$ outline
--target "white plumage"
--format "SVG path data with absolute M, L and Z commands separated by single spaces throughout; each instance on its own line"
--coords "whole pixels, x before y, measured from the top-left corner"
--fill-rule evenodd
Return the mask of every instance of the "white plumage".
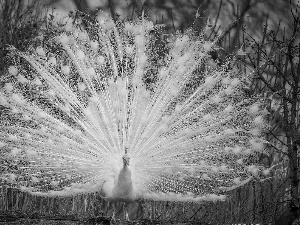
M 114 201 L 130 202 L 141 197 L 162 200 L 197 201 L 206 200 L 224 200 L 223 192 L 249 181 L 254 176 L 259 176 L 264 168 L 258 164 L 258 155 L 266 153 L 264 131 L 267 127 L 265 120 L 264 100 L 259 96 L 250 96 L 244 92 L 250 80 L 238 70 L 215 66 L 211 66 L 209 52 L 215 46 L 213 42 L 205 41 L 202 36 L 196 37 L 192 32 L 175 35 L 168 54 L 160 56 L 155 48 L 151 48 L 151 33 L 157 29 L 151 22 L 144 20 L 133 23 L 126 22 L 116 25 L 111 21 L 92 28 L 89 34 L 77 28 L 65 31 L 42 47 L 37 48 L 25 53 L 11 48 L 16 64 L 8 69 L 11 82 L 2 82 L 0 93 L 1 116 L 0 129 L 0 143 L 2 163 L 1 183 L 16 186 L 23 190 L 36 194 L 51 195 L 63 195 L 100 190 L 107 200 Z M 128 149 L 128 153 L 124 155 L 124 148 Z M 151 76 L 151 82 L 145 81 Z
M 123 166 L 120 170 L 116 178 L 110 178 L 107 180 L 105 180 L 101 188 L 101 192 L 100 192 L 102 197 L 110 202 L 123 202 L 125 205 L 125 217 L 128 221 L 129 219 L 127 208 L 127 205 L 137 200 L 138 198 L 137 194 L 135 192 L 132 181 L 130 168 L 129 167 L 129 161 L 130 159 L 126 153 L 125 154 L 122 158 L 123 162 Z M 115 212 L 114 212 L 113 217 L 114 219 L 114 216 Z
M 101 188 L 101 193 L 105 199 L 110 200 L 108 201 L 127 202 L 131 202 L 136 201 L 137 197 L 134 191 L 131 175 L 131 172 L 129 166 L 129 159 L 130 159 L 126 153 L 122 158 L 123 162 L 123 166 L 120 170 L 117 175 L 117 177 L 113 178 L 112 177 L 107 180 L 105 180 Z

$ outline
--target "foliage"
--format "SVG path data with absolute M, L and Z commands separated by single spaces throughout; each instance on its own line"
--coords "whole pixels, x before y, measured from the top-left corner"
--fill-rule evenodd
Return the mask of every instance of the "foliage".
M 5 58 L 8 52 L 6 49 L 8 45 L 12 45 L 16 47 L 21 50 L 26 49 L 29 45 L 30 41 L 38 36 L 42 26 L 46 19 L 44 13 L 43 7 L 38 0 L 33 0 L 29 1 L 23 0 L 0 0 L 0 71 L 2 71 L 6 65 Z
M 270 178 L 264 181 L 269 185 L 271 197 L 274 193 L 276 198 L 269 198 L 267 192 L 263 199 L 261 207 L 265 209 L 258 214 L 267 219 L 269 214 L 273 220 L 281 221 L 279 214 L 282 215 L 283 221 L 299 217 L 299 140 L 300 136 L 299 111 L 299 74 L 300 70 L 299 57 L 299 38 L 300 28 L 299 5 L 295 7 L 290 4 L 290 13 L 293 19 L 290 22 L 288 27 L 285 27 L 279 23 L 277 27 L 273 27 L 268 24 L 273 22 L 267 16 L 261 34 L 261 38 L 257 40 L 257 36 L 253 36 L 244 29 L 239 35 L 238 47 L 241 54 L 239 59 L 241 69 L 248 73 L 252 73 L 254 80 L 252 84 L 252 90 L 259 93 L 263 93 L 269 98 L 269 104 L 267 108 L 269 112 L 269 123 L 271 128 L 268 134 L 268 144 L 271 154 L 267 157 L 262 157 L 261 160 L 271 168 L 270 173 Z M 225 44 L 231 42 L 223 42 L 224 49 L 231 49 Z M 254 206 L 251 211 L 255 214 L 257 206 Z M 290 185 L 277 185 L 286 182 Z M 252 202 L 254 198 L 249 198 L 248 201 Z M 272 205 L 272 209 L 267 207 Z

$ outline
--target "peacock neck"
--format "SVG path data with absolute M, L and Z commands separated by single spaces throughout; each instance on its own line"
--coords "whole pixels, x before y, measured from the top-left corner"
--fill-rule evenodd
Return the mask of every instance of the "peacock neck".
M 123 170 L 129 170 L 129 166 L 128 165 L 124 163 L 123 166 Z

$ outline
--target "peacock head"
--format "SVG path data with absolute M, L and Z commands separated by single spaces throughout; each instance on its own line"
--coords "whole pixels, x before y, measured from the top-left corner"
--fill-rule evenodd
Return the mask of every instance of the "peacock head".
M 129 162 L 130 158 L 127 154 L 128 153 L 125 153 L 122 158 L 123 160 L 124 167 L 127 166 L 129 166 Z
M 126 146 L 125 149 L 125 153 L 122 158 L 123 160 L 124 167 L 127 166 L 129 166 L 129 162 L 130 158 L 127 153 L 128 152 L 128 148 Z

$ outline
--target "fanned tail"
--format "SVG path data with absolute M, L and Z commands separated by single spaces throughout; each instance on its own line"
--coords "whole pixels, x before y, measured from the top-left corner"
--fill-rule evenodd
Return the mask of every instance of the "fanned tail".
M 204 40 L 203 36 L 195 37 L 191 32 L 177 36 L 162 64 L 158 65 L 149 59 L 157 54 L 150 49 L 151 33 L 156 29 L 150 21 L 143 20 L 135 23 L 127 23 L 110 26 L 98 23 L 97 34 L 93 35 L 77 29 L 63 32 L 46 47 L 37 47 L 34 52 L 11 51 L 23 62 L 10 67 L 11 82 L 5 84 L 0 93 L 0 101 L 2 116 L 0 135 L 0 143 L 2 162 L 2 183 L 12 185 L 35 193 L 50 194 L 74 193 L 80 191 L 95 191 L 106 180 L 116 176 L 122 164 L 121 159 L 126 148 L 131 158 L 132 177 L 135 189 L 147 198 L 160 198 L 165 195 L 191 200 L 191 197 L 220 194 L 225 190 L 247 182 L 251 177 L 260 175 L 264 168 L 258 164 L 258 156 L 266 153 L 264 132 L 266 128 L 264 101 L 261 96 L 249 96 L 243 89 L 248 86 L 249 78 L 236 69 L 230 69 L 226 64 L 222 67 L 210 65 L 210 52 L 215 44 Z M 145 76 L 153 71 L 155 79 L 150 84 L 145 82 Z

